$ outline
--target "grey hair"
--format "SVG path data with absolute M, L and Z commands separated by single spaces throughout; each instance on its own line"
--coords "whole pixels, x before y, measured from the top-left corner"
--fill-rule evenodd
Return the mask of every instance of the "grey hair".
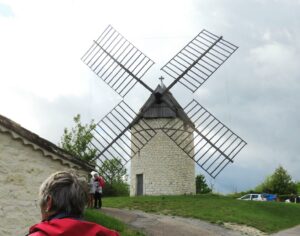
M 85 205 L 86 205 L 88 197 L 88 193 L 86 189 L 85 183 L 77 177 L 74 172 L 61 171 L 53 174 L 48 177 L 42 184 L 40 188 L 39 195 L 39 199 L 40 207 L 44 207 L 46 204 L 49 197 L 53 198 L 52 199 L 52 207 L 48 210 L 55 212 L 64 212 L 70 215 L 81 216 L 83 215 Z

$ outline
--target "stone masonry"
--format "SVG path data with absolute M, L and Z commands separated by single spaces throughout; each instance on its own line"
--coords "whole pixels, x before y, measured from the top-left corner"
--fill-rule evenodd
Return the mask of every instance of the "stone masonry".
M 146 121 L 157 133 L 146 145 L 143 149 L 132 158 L 131 163 L 131 172 L 130 195 L 134 197 L 137 193 L 136 174 L 143 174 L 143 195 L 170 195 L 195 194 L 195 162 L 165 134 L 161 129 L 165 123 L 170 121 L 172 119 L 174 123 L 179 121 L 178 125 L 182 124 L 182 121 L 177 118 L 158 118 L 156 119 L 146 119 Z M 193 133 L 189 130 L 184 130 L 190 134 L 184 143 L 191 145 L 192 152 L 194 152 L 193 145 Z M 178 130 L 179 139 L 183 137 L 182 132 Z M 132 143 L 138 143 L 138 141 L 133 138 Z M 140 131 L 135 131 L 132 128 L 132 132 L 138 132 Z
M 24 235 L 27 233 L 30 226 L 40 221 L 40 209 L 37 203 L 38 193 L 39 187 L 44 180 L 51 174 L 57 171 L 75 169 L 80 176 L 87 177 L 88 172 L 77 165 L 66 160 L 62 160 L 59 156 L 42 149 L 33 143 L 26 140 L 17 134 L 8 130 L 4 127 L 0 126 L 0 184 L 1 188 L 0 195 L 0 235 Z

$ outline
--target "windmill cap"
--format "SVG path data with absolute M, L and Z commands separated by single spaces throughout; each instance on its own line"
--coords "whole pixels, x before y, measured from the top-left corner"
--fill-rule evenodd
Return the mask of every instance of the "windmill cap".
M 94 171 L 93 170 L 90 174 L 93 176 L 96 174 L 97 176 L 98 174 L 98 173 Z

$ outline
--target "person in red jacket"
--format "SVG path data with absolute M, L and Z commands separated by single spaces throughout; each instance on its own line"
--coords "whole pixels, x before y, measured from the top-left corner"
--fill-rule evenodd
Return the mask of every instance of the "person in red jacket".
M 85 221 L 82 218 L 88 197 L 88 192 L 85 187 L 83 182 L 79 180 L 77 176 L 74 173 L 65 171 L 61 171 L 53 174 L 46 179 L 40 187 L 39 196 L 39 203 L 41 210 L 42 220 L 41 222 L 30 227 L 28 236 L 105 236 L 119 236 L 119 233 L 94 223 Z
M 102 207 L 102 198 L 103 188 L 105 184 L 105 182 L 102 176 L 98 176 L 100 175 L 97 172 L 93 171 L 92 170 L 91 174 L 93 177 L 92 181 L 93 180 L 94 202 L 94 208 L 98 209 Z

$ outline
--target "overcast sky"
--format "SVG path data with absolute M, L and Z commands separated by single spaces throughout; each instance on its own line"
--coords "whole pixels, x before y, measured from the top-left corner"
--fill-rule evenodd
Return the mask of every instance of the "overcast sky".
M 159 69 L 203 29 L 207 30 L 240 47 L 219 70 L 194 94 L 179 85 L 171 91 L 181 104 L 185 106 L 185 100 L 195 99 L 248 143 L 236 158 L 235 162 L 227 167 L 215 180 L 207 177 L 208 183 L 214 184 L 214 190 L 225 193 L 253 188 L 260 183 L 280 165 L 287 169 L 294 180 L 300 181 L 300 158 L 299 154 L 300 142 L 299 136 L 300 130 L 300 1 L 296 0 L 157 0 L 147 1 L 143 0 L 77 1 L 0 0 L 0 114 L 9 118 L 42 137 L 56 144 L 60 141 L 64 127 L 70 127 L 74 124 L 72 119 L 77 113 L 81 113 L 84 124 L 92 119 L 99 120 L 121 100 L 118 94 L 93 74 L 90 70 L 80 59 L 92 42 L 110 24 L 119 32 L 156 63 L 142 79 L 153 88 L 159 83 L 158 78 L 163 74 Z M 126 97 L 126 102 L 138 110 L 150 94 L 140 86 L 136 86 Z

